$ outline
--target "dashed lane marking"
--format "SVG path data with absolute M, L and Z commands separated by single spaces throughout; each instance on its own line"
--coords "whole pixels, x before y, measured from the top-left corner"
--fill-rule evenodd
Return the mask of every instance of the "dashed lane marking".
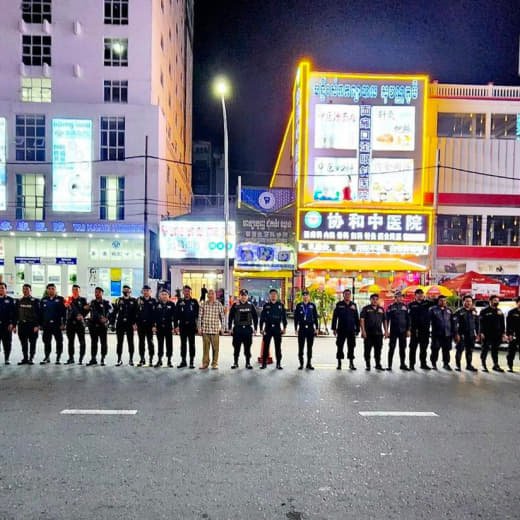
M 408 411 L 360 411 L 359 414 L 365 417 L 438 417 L 438 415 L 434 412 Z
M 137 414 L 137 410 L 121 410 L 99 409 L 65 409 L 60 412 L 60 414 L 65 415 L 133 415 Z

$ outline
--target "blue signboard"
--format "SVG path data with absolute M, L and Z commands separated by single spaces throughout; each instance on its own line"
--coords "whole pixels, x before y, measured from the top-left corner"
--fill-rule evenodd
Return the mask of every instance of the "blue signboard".
M 56 264 L 65 265 L 76 265 L 77 263 L 77 258 L 65 257 L 56 257 Z
M 103 223 L 89 223 L 53 221 L 0 220 L 0 231 L 42 232 L 65 233 L 69 232 L 76 233 L 84 233 L 133 234 L 142 234 L 144 230 L 143 224 Z
M 15 264 L 40 264 L 41 262 L 41 258 L 39 257 L 26 257 L 16 256 L 15 259 Z

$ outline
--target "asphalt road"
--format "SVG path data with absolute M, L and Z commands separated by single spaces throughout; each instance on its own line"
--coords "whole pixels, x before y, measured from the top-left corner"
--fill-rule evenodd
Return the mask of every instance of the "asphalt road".
M 229 370 L 232 361 L 230 339 L 222 338 L 220 370 L 206 371 L 183 369 L 114 367 L 112 335 L 108 367 L 53 366 L 0 366 L 0 519 L 9 519 L 383 519 L 516 519 L 520 518 L 519 374 L 450 372 L 364 372 L 359 344 L 356 372 L 335 370 L 335 346 L 332 338 L 316 340 L 315 371 L 297 371 L 296 339 L 287 337 L 284 344 L 284 371 L 247 369 Z M 361 417 L 361 411 L 435 412 L 435 417 Z M 136 410 L 135 415 L 62 415 L 64 409 Z M 16 342 L 13 362 L 19 359 L 19 347 Z M 174 349 L 178 362 L 178 337 Z M 197 339 L 198 363 L 201 348 Z

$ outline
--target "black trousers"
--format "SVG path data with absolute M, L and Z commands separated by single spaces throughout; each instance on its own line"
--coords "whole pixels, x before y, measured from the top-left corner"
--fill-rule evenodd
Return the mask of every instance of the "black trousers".
M 10 356 L 11 351 L 12 339 L 12 332 L 8 330 L 8 326 L 2 325 L 0 328 L 0 342 L 2 343 L 4 351 L 4 355 L 5 361 L 8 361 Z
M 402 333 L 390 333 L 389 343 L 388 358 L 388 367 L 392 368 L 393 358 L 397 342 L 399 345 L 399 352 L 400 362 L 401 366 L 406 364 L 406 345 L 407 341 L 406 332 Z
M 346 331 L 338 330 L 337 333 L 336 343 L 337 349 L 336 359 L 340 360 L 344 359 L 344 344 L 347 340 L 347 359 L 351 360 L 351 361 L 355 359 L 354 353 L 356 344 L 356 337 L 354 333 Z
M 34 328 L 39 325 L 36 323 L 27 323 L 20 323 L 18 327 L 18 334 L 21 345 L 23 357 L 24 360 L 33 360 L 36 352 L 36 347 L 38 336 L 38 332 L 34 332 Z
M 305 343 L 307 343 L 307 361 L 310 362 L 312 358 L 313 346 L 315 334 L 313 326 L 308 328 L 300 328 L 298 331 L 298 356 L 300 363 L 303 363 Z
M 282 340 L 282 335 L 280 330 L 274 331 L 267 330 L 264 335 L 264 344 L 262 360 L 262 364 L 265 365 L 267 364 L 269 350 L 271 339 L 274 339 L 275 353 L 277 364 L 281 362 L 282 356 L 281 344 Z
M 52 338 L 55 337 L 57 360 L 61 357 L 63 350 L 63 335 L 60 326 L 53 325 L 49 325 L 44 327 L 43 332 L 44 354 L 45 358 L 49 358 L 52 350 Z
M 70 359 L 74 358 L 75 351 L 74 345 L 75 337 L 77 335 L 80 348 L 80 359 L 81 361 L 84 357 L 86 349 L 85 338 L 85 328 L 83 323 L 67 323 L 66 328 L 66 333 L 68 341 L 68 354 Z
M 414 367 L 416 363 L 416 356 L 417 346 L 419 346 L 419 358 L 421 366 L 425 366 L 427 362 L 427 351 L 430 338 L 429 330 L 412 329 L 411 333 L 411 337 L 409 347 L 409 362 L 410 368 Z
M 377 366 L 381 366 L 381 354 L 383 342 L 383 335 L 368 335 L 364 340 L 364 356 L 367 368 L 370 366 L 372 348 L 374 351 L 374 358 Z
M 196 352 L 195 345 L 195 334 L 196 332 L 195 327 L 191 327 L 187 328 L 180 328 L 181 357 L 182 361 L 186 362 L 186 358 L 189 344 L 189 351 L 190 363 L 192 363 L 195 357 Z
M 251 358 L 251 347 L 253 339 L 253 332 L 250 326 L 246 327 L 237 326 L 233 330 L 233 340 L 232 340 L 234 352 L 234 360 L 237 365 L 238 361 L 242 344 L 243 344 L 244 348 L 244 355 L 246 359 L 246 363 L 249 363 Z
M 164 327 L 158 326 L 156 333 L 158 345 L 158 356 L 160 360 L 164 354 L 164 343 L 166 343 L 166 357 L 170 360 L 173 354 L 173 348 L 172 327 Z
M 154 355 L 153 329 L 153 325 L 146 325 L 138 325 L 138 330 L 137 328 L 139 343 L 139 353 L 141 360 L 145 360 L 146 342 L 148 346 L 148 353 L 151 360 Z
M 107 330 L 106 326 L 101 324 L 93 325 L 89 328 L 91 342 L 91 357 L 94 361 L 96 359 L 98 351 L 98 339 L 101 347 L 101 359 L 105 358 L 107 354 Z
M 493 363 L 495 366 L 499 364 L 499 347 L 502 342 L 500 338 L 491 338 L 485 337 L 485 338 L 482 344 L 481 353 L 481 360 L 483 365 L 485 365 L 487 357 L 489 351 L 491 351 L 491 355 Z
M 438 360 L 439 355 L 439 351 L 442 351 L 442 358 L 444 366 L 450 364 L 450 351 L 452 347 L 452 340 L 451 336 L 446 337 L 444 336 L 432 336 L 432 343 L 430 361 L 431 359 L 432 364 L 436 364 Z
M 132 325 L 125 325 L 116 327 L 117 345 L 116 349 L 118 360 L 121 360 L 123 349 L 123 343 L 126 335 L 128 346 L 129 356 L 130 360 L 133 360 L 134 350 L 134 330 Z
M 509 368 L 513 368 L 514 359 L 517 351 L 520 351 L 520 340 L 518 339 L 513 339 L 513 340 L 509 342 L 509 344 L 507 354 L 507 363 Z
M 456 366 L 460 368 L 461 364 L 462 353 L 465 352 L 466 368 L 472 366 L 472 356 L 473 350 L 475 346 L 475 337 L 468 337 L 462 336 L 460 341 L 456 345 L 456 354 L 455 356 Z

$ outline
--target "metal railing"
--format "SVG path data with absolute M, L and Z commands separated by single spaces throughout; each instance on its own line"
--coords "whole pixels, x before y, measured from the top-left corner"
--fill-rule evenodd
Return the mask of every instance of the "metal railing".
M 429 92 L 431 97 L 446 98 L 461 98 L 490 99 L 497 99 L 520 100 L 520 86 L 499 86 L 491 84 L 487 85 L 442 84 L 433 83 L 429 87 Z

